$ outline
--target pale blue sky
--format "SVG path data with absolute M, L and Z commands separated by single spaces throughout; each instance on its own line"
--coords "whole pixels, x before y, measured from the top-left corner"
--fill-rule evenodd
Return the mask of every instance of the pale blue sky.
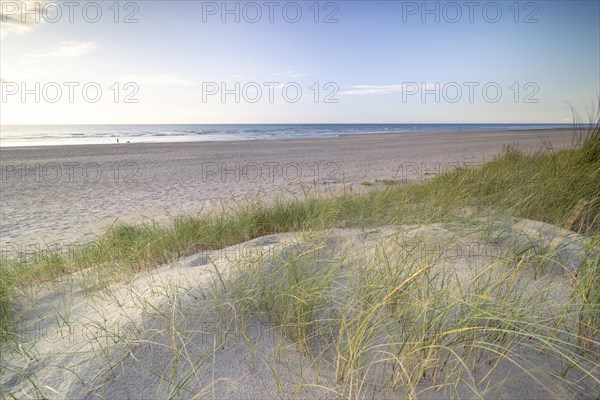
M 480 2 L 474 9 L 470 23 L 467 2 L 426 2 L 428 9 L 439 9 L 439 23 L 433 14 L 421 15 L 423 2 L 381 1 L 326 1 L 272 2 L 274 23 L 269 22 L 269 7 L 266 2 L 227 2 L 227 7 L 240 9 L 240 23 L 231 15 L 222 23 L 222 2 L 178 1 L 137 1 L 136 23 L 126 24 L 121 20 L 135 8 L 127 2 L 119 2 L 119 23 L 114 22 L 114 1 L 98 1 L 103 15 L 96 24 L 83 19 L 83 1 L 74 11 L 74 23 L 69 23 L 66 6 L 60 6 L 64 16 L 55 23 L 16 23 L 14 18 L 19 16 L 6 0 L 1 0 L 6 22 L 2 21 L 1 77 L 5 97 L 2 101 L 1 123 L 295 123 L 434 123 L 571 122 L 571 106 L 583 117 L 594 109 L 600 88 L 600 9 L 598 1 Z M 51 104 L 42 93 L 38 104 L 32 94 L 21 99 L 22 84 L 34 89 L 37 81 L 41 87 L 55 81 L 64 91 L 59 101 Z M 250 87 L 236 103 L 233 93 L 222 100 L 220 94 L 205 96 L 210 85 L 234 88 L 236 82 Z M 103 90 L 98 103 L 85 102 L 80 87 L 92 81 Z M 288 82 L 303 90 L 296 103 L 286 101 L 281 91 Z M 136 104 L 123 103 L 126 81 L 137 84 Z M 68 102 L 66 82 L 77 82 L 73 102 Z M 274 102 L 268 100 L 269 88 L 264 82 L 278 82 L 281 86 L 273 88 Z M 297 3 L 303 12 L 297 23 L 285 21 L 294 17 Z M 256 95 L 251 86 L 262 87 L 262 97 L 255 103 L 250 102 Z M 257 23 L 245 21 L 255 16 L 256 4 L 263 14 Z M 326 16 L 334 11 L 335 23 L 322 23 Z M 491 102 L 498 87 L 503 91 L 497 102 Z M 114 102 L 115 81 L 120 89 L 118 102 Z M 323 102 L 328 92 L 337 103 Z M 314 23 L 315 7 L 319 9 L 318 23 Z M 463 16 L 452 23 L 458 9 Z M 481 89 L 488 83 L 488 99 Z M 473 100 L 469 102 L 469 87 L 473 88 Z M 527 94 L 538 103 L 525 102 Z M 423 100 L 422 89 L 431 90 Z M 503 14 L 496 19 L 496 8 Z M 88 16 L 95 16 L 91 7 Z

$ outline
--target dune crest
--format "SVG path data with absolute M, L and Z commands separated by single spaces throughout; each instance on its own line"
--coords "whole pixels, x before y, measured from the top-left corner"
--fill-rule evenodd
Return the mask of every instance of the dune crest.
M 587 344 L 574 342 L 578 321 L 564 310 L 575 306 L 572 296 L 581 266 L 592 254 L 585 236 L 531 220 L 477 220 L 462 223 L 384 227 L 370 231 L 351 229 L 269 235 L 218 251 L 199 253 L 124 281 L 102 266 L 74 274 L 29 295 L 20 308 L 19 346 L 4 345 L 5 364 L 11 367 L 3 373 L 2 390 L 17 397 L 120 398 L 230 398 L 431 397 L 538 398 L 542 397 L 585 398 L 600 390 L 598 378 L 583 371 L 597 371 L 598 349 L 593 347 L 587 355 L 577 353 Z

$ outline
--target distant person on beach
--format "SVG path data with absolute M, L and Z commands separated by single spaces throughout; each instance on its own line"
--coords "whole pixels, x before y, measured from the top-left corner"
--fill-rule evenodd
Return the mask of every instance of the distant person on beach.
M 119 143 L 119 139 L 117 137 L 117 143 Z

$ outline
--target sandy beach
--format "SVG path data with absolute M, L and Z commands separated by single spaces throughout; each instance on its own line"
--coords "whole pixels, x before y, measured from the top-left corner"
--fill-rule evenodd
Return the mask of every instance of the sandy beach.
M 600 1 L 490 2 L 315 1 L 311 2 L 65 2 L 0 0 L 2 55 L 0 81 L 0 399 L 371 399 L 600 400 L 600 57 Z
M 66 246 L 89 239 L 116 221 L 165 221 L 176 214 L 234 209 L 246 201 L 368 191 L 386 186 L 426 181 L 455 168 L 474 169 L 424 185 L 377 191 L 370 196 L 347 196 L 302 202 L 304 209 L 280 203 L 269 212 L 230 213 L 231 220 L 180 219 L 172 228 L 122 226 L 79 252 L 39 257 L 29 273 L 20 261 L 5 260 L 0 280 L 8 329 L 0 346 L 0 394 L 20 398 L 349 398 L 595 399 L 600 391 L 597 316 L 598 237 L 565 228 L 564 224 L 526 218 L 494 208 L 508 195 L 513 205 L 526 203 L 542 209 L 561 210 L 551 197 L 580 197 L 561 219 L 575 221 L 595 194 L 594 162 L 585 162 L 593 135 L 580 147 L 563 153 L 555 150 L 573 147 L 573 130 L 549 131 L 457 132 L 342 136 L 334 139 L 112 145 L 2 149 L 2 250 L 21 257 L 49 245 Z M 337 227 L 341 212 L 372 214 L 372 221 Z M 391 208 L 400 213 L 420 216 L 415 224 L 381 213 Z M 463 193 L 466 188 L 488 204 L 482 211 Z M 439 221 L 425 222 L 442 208 Z M 554 154 L 531 154 L 544 149 L 553 149 Z M 564 190 L 572 182 L 584 189 Z M 14 275 L 25 282 L 15 288 Z
M 272 199 L 278 196 L 304 196 L 305 192 L 338 193 L 343 190 L 363 191 L 380 185 L 375 180 L 391 179 L 401 182 L 423 181 L 455 167 L 471 168 L 500 154 L 504 145 L 517 142 L 524 149 L 533 151 L 550 145 L 555 149 L 567 148 L 572 144 L 574 132 L 570 130 L 534 130 L 528 131 L 397 133 L 370 135 L 352 135 L 335 138 L 253 141 L 27 147 L 1 149 L 0 234 L 3 253 L 35 251 L 46 246 L 66 246 L 86 239 L 87 235 L 98 234 L 116 220 L 133 222 L 145 219 L 162 220 L 173 215 L 232 206 L 249 199 Z M 365 182 L 376 183 L 366 187 Z

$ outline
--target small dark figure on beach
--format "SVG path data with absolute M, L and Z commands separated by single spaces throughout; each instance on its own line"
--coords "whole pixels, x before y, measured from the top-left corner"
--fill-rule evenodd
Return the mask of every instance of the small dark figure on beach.
M 117 137 L 117 143 L 119 143 L 119 139 Z

